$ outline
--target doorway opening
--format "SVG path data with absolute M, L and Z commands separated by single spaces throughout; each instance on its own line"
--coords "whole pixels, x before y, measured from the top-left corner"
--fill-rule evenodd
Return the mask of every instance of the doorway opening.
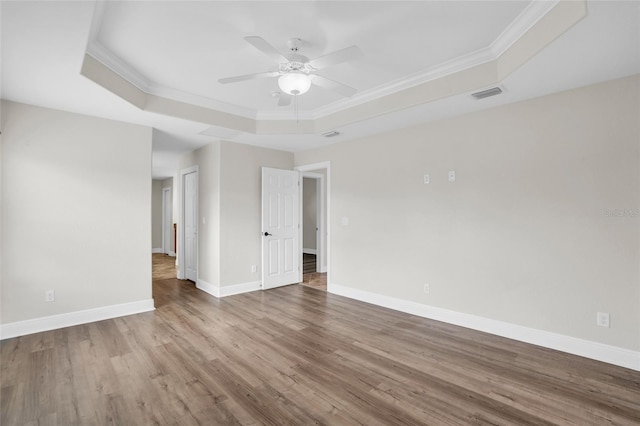
M 302 230 L 301 258 L 303 267 L 303 278 L 301 284 L 318 289 L 327 290 L 329 271 L 329 236 L 330 238 L 328 215 L 330 198 L 329 194 L 330 162 L 324 162 L 301 166 L 295 168 L 302 174 L 301 194 Z

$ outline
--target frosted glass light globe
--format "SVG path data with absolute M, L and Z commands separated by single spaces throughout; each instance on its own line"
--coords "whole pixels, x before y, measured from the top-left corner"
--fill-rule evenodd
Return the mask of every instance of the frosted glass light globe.
M 281 90 L 290 95 L 296 96 L 301 95 L 307 92 L 311 85 L 311 78 L 307 74 L 299 72 L 290 72 L 279 77 L 278 84 Z

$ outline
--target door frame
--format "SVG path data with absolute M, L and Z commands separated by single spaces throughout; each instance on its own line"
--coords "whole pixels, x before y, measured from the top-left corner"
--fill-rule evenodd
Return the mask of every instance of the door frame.
M 180 197 L 179 220 L 177 229 L 178 235 L 177 260 L 178 265 L 177 278 L 182 280 L 186 279 L 185 270 L 185 227 L 184 218 L 185 204 L 184 183 L 186 174 L 196 173 L 199 180 L 199 168 L 197 164 L 184 169 L 180 170 L 179 177 L 179 191 Z M 199 231 L 199 214 L 197 214 L 196 227 L 196 251 L 195 255 L 196 259 L 196 271 L 198 271 L 198 253 Z M 199 181 L 198 183 L 198 191 L 196 191 L 195 198 L 196 209 L 198 209 L 199 203 Z
M 319 173 L 305 172 L 301 172 L 303 183 L 305 178 L 314 180 L 316 184 L 316 272 L 327 272 L 322 270 L 325 260 L 323 255 L 324 251 L 324 224 L 325 220 L 324 203 L 323 197 L 325 184 L 324 181 L 324 175 Z M 301 205 L 301 212 L 304 212 L 304 184 L 302 184 Z M 301 215 L 301 226 L 303 230 L 303 240 L 304 238 L 304 215 Z M 304 248 L 304 241 L 303 243 L 303 250 Z
M 322 212 L 322 218 L 326 220 L 326 228 L 321 235 L 320 242 L 321 247 L 326 248 L 326 259 L 322 259 L 320 270 L 327 273 L 327 291 L 331 282 L 331 218 L 330 214 L 331 210 L 331 161 L 325 161 L 316 163 L 297 166 L 293 169 L 302 172 L 311 172 L 317 170 L 326 170 L 326 175 L 322 175 L 321 184 L 321 193 L 326 193 L 326 203 L 323 202 Z M 302 262 L 302 239 L 301 237 L 300 248 L 300 262 Z M 324 227 L 325 220 L 321 220 L 321 225 Z M 302 192 L 302 184 L 300 189 Z M 317 259 L 320 261 L 320 257 Z M 301 200 L 302 203 L 302 195 Z

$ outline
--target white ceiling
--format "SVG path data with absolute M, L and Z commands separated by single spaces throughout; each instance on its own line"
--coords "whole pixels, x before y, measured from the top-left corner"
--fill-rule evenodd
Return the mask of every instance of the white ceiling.
M 300 151 L 406 126 L 534 97 L 640 72 L 640 3 L 624 1 L 588 2 L 588 15 L 500 82 L 506 93 L 481 101 L 472 100 L 467 92 L 343 124 L 337 129 L 343 134 L 330 140 L 308 131 L 266 135 L 141 110 L 79 73 L 87 50 L 145 92 L 250 118 L 292 119 L 293 107 L 278 107 L 271 93 L 277 89 L 276 78 L 222 85 L 217 82 L 218 78 L 276 69 L 277 64 L 242 39 L 249 35 L 259 35 L 284 53 L 287 39 L 300 36 L 305 43 L 302 53 L 312 58 L 355 44 L 364 52 L 361 59 L 329 68 L 323 74 L 360 90 L 351 100 L 316 86 L 300 98 L 300 117 L 320 118 L 329 111 L 339 111 L 403 88 L 443 67 L 467 58 L 489 59 L 497 44 L 527 22 L 523 17 L 532 16 L 531 10 L 547 10 L 554 2 L 490 1 L 400 1 L 198 2 L 105 2 L 98 7 L 92 2 L 2 2 L 0 8 L 2 27 L 2 98 L 27 103 L 156 127 L 154 134 L 154 177 L 173 175 L 178 155 L 219 138 L 292 151 Z
M 271 93 L 278 90 L 276 77 L 224 85 L 217 82 L 220 78 L 238 75 L 277 70 L 277 64 L 242 38 L 248 35 L 259 35 L 281 52 L 287 52 L 287 40 L 296 36 L 304 41 L 300 52 L 311 59 L 356 44 L 364 54 L 361 59 L 327 68 L 321 74 L 356 88 L 361 92 L 387 84 L 489 46 L 528 5 L 530 1 L 496 2 L 382 2 L 378 1 L 320 2 L 303 1 L 299 2 L 123 2 L 107 3 L 95 21 L 96 31 L 94 43 L 105 49 L 136 73 L 147 87 L 166 93 L 170 90 L 188 97 L 197 96 L 231 105 L 251 116 L 263 111 L 292 110 L 286 107 L 277 107 Z M 342 99 L 339 94 L 317 87 L 313 87 L 300 101 L 300 110 L 311 110 Z

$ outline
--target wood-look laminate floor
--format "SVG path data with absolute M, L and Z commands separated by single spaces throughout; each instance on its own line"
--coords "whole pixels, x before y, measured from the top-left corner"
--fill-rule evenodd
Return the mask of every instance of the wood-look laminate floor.
M 1 378 L 1 425 L 166 425 L 467 425 L 636 425 L 640 424 L 640 373 L 617 367 L 369 305 L 299 285 L 217 299 L 196 289 L 193 284 L 173 279 L 157 279 L 153 286 L 156 311 L 5 340 L 0 344 Z
M 303 253 L 303 275 L 316 272 L 317 266 L 317 256 L 314 254 Z
M 327 273 L 321 273 L 316 272 L 303 275 L 303 280 L 300 284 L 311 287 L 317 289 L 325 291 L 327 290 Z
M 153 253 L 152 256 L 152 272 L 153 280 L 158 280 L 162 279 L 175 278 L 177 277 L 176 263 L 176 257 L 169 256 L 165 254 L 159 253 Z

